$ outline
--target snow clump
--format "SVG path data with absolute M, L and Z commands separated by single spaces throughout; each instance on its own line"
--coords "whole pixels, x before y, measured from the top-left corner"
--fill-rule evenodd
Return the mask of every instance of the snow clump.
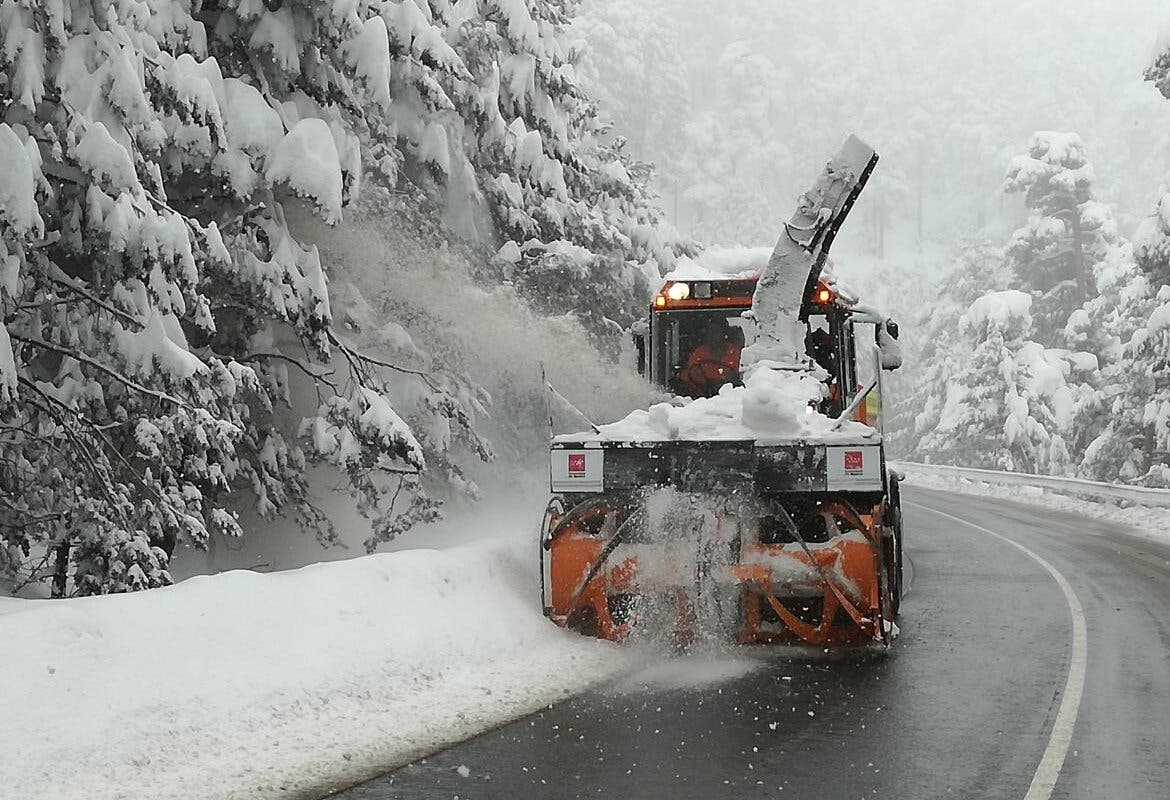
M 273 183 L 286 182 L 297 194 L 315 201 L 328 223 L 335 224 L 341 219 L 343 181 L 340 162 L 334 138 L 327 123 L 320 118 L 306 118 L 298 122 L 276 147 L 266 171 L 267 180 Z

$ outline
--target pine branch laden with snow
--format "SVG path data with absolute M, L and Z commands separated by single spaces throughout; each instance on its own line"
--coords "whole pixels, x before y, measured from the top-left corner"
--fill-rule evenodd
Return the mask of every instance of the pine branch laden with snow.
M 292 511 L 325 544 L 338 536 L 309 500 L 305 466 L 322 461 L 343 471 L 375 526 L 371 547 L 436 514 L 436 482 L 475 494 L 456 453 L 490 459 L 491 449 L 474 430 L 486 401 L 472 385 L 429 364 L 414 368 L 366 355 L 335 331 L 330 289 L 319 253 L 291 231 L 282 206 L 296 197 L 334 224 L 368 179 L 425 191 L 483 237 L 506 245 L 491 267 L 545 311 L 577 314 L 604 348 L 640 313 L 649 283 L 687 247 L 664 222 L 648 187 L 648 168 L 631 162 L 579 82 L 567 30 L 572 6 L 556 0 L 348 0 L 337 2 L 233 0 L 197 5 L 171 0 L 94 7 L 79 0 L 2 0 L 0 156 L 7 172 L 0 193 L 0 431 L 16 456 L 2 462 L 0 528 L 6 546 L 0 567 L 11 581 L 58 576 L 57 591 L 115 591 L 165 584 L 168 556 L 177 543 L 200 546 L 213 534 L 241 535 L 229 499 L 240 488 L 251 491 L 262 516 Z M 318 395 L 317 411 L 299 426 L 288 411 L 305 392 Z M 496 228 L 485 235 L 476 222 L 483 204 Z
M 1016 290 L 989 293 L 975 300 L 959 319 L 959 336 L 974 343 L 974 352 L 960 362 L 944 382 L 945 393 L 935 426 L 923 437 L 919 450 L 936 461 L 969 463 L 988 468 L 1066 475 L 1072 462 L 1064 434 L 1069 430 L 1078 399 L 1076 388 L 1067 382 L 1072 369 L 1068 353 L 1048 349 L 1028 339 L 1032 333 L 1031 296 Z
M 1107 275 L 1120 310 L 1113 318 L 1120 321 L 1117 365 L 1111 372 L 1102 408 L 1100 431 L 1088 446 L 1082 472 L 1086 477 L 1139 483 L 1161 487 L 1170 487 L 1170 286 L 1170 191 L 1163 187 L 1161 196 L 1136 233 L 1130 259 L 1117 259 Z M 1158 56 L 1145 75 L 1170 100 L 1170 51 L 1163 42 Z
M 240 489 L 250 490 L 262 516 L 292 511 L 325 543 L 337 539 L 329 522 L 310 504 L 304 472 L 307 461 L 327 461 L 347 474 L 380 530 L 394 532 L 436 513 L 416 474 L 425 468 L 424 448 L 389 400 L 401 373 L 346 346 L 333 331 L 328 282 L 318 253 L 291 235 L 279 199 L 296 194 L 332 223 L 361 186 L 363 148 L 384 154 L 401 143 L 387 121 L 370 122 L 389 106 L 391 49 L 387 27 L 402 10 L 396 3 L 286 1 L 271 8 L 253 0 L 226 0 L 192 15 L 190 3 L 165 0 L 95 5 L 74 0 L 0 2 L 0 111 L 0 383 L 0 578 L 17 585 L 52 577 L 56 594 L 126 591 L 167 584 L 169 555 L 177 543 L 201 547 L 212 534 L 242 535 L 230 499 Z M 306 379 L 320 398 L 320 411 L 305 427 L 327 431 L 301 449 L 280 405 L 290 403 L 290 386 Z M 413 404 L 423 422 L 442 416 L 469 428 L 470 406 L 437 384 L 431 391 L 445 401 Z
M 501 237 L 521 247 L 496 260 L 502 275 L 513 282 L 545 312 L 560 313 L 589 309 L 583 321 L 599 339 L 616 341 L 615 329 L 629 326 L 641 313 L 650 290 L 646 277 L 656 279 L 687 247 L 665 222 L 647 186 L 649 174 L 647 167 L 633 164 L 625 154 L 625 140 L 612 136 L 576 75 L 578 55 L 568 44 L 568 5 L 547 0 L 466 0 L 455 5 L 447 38 L 466 64 L 469 76 L 449 72 L 450 94 L 461 115 L 475 124 L 470 141 L 463 137 L 471 168 L 480 179 L 484 199 Z
M 1145 74 L 1145 79 L 1153 84 L 1165 98 L 1170 99 L 1170 44 L 1167 40 L 1167 36 L 1162 34 L 1160 51 L 1153 64 L 1150 65 Z
M 924 438 L 937 428 L 946 401 L 947 387 L 952 377 L 970 356 L 971 344 L 960 336 L 960 320 L 971 304 L 986 293 L 1007 290 L 1012 284 L 1012 276 L 1005 264 L 1003 249 L 986 240 L 977 239 L 960 243 L 960 251 L 954 262 L 928 291 L 926 295 L 938 299 L 921 307 L 917 315 L 907 321 L 907 328 L 918 332 L 909 342 L 920 344 L 920 350 L 906 362 L 919 373 L 914 381 L 903 381 L 893 417 L 887 421 L 887 433 L 894 441 L 900 436 L 908 440 L 907 451 L 926 457 L 920 450 Z M 903 428 L 893 424 L 901 419 Z
M 1005 192 L 1024 194 L 1029 213 L 1028 223 L 1014 233 L 1008 248 L 1008 256 L 1020 285 L 1032 292 L 1036 300 L 1034 314 L 1040 335 L 1047 341 L 1056 343 L 1058 334 L 1074 311 L 1095 295 L 1093 267 L 1119 242 L 1116 226 L 1108 209 L 1093 198 L 1094 173 L 1081 138 L 1073 133 L 1039 132 L 1031 138 L 1027 153 L 1012 160 L 1004 185 Z

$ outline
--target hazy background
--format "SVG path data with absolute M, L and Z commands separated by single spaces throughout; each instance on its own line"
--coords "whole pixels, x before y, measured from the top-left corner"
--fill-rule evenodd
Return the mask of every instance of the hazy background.
M 1114 206 L 1125 234 L 1149 211 L 1167 165 L 1170 107 L 1141 76 L 1153 56 L 1156 36 L 1170 13 L 1158 0 L 1035 2 L 1013 0 L 943 3 L 927 0 L 800 2 L 792 0 L 585 0 L 576 30 L 592 51 L 587 70 L 635 156 L 655 163 L 665 208 L 681 229 L 708 243 L 768 243 L 795 197 L 848 132 L 872 142 L 884 159 L 846 232 L 843 247 L 880 256 L 946 244 L 991 225 L 1009 231 L 1020 207 L 997 192 L 1010 157 L 1022 151 L 1034 130 L 1071 130 L 1082 134 L 1097 170 L 1099 197 Z

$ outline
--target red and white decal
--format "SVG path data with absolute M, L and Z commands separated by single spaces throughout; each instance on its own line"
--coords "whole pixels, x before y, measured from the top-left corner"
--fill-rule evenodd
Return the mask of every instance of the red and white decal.
M 551 487 L 553 492 L 601 492 L 604 487 L 604 451 L 600 448 L 571 449 L 552 449 L 550 467 Z
M 882 457 L 880 445 L 853 445 L 851 446 L 830 446 L 826 448 L 827 468 L 826 485 L 829 490 L 841 489 L 862 491 L 879 490 L 883 487 L 882 470 Z
M 864 451 L 860 450 L 848 450 L 844 452 L 843 461 L 844 470 L 846 474 L 854 475 L 864 473 Z

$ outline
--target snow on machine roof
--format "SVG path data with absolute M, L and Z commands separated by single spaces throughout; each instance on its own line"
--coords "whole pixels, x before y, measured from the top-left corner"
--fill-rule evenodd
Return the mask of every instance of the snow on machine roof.
M 693 258 L 684 256 L 678 259 L 675 269 L 665 276 L 664 282 L 734 280 L 759 279 L 767 265 L 773 249 L 769 247 L 711 247 Z

